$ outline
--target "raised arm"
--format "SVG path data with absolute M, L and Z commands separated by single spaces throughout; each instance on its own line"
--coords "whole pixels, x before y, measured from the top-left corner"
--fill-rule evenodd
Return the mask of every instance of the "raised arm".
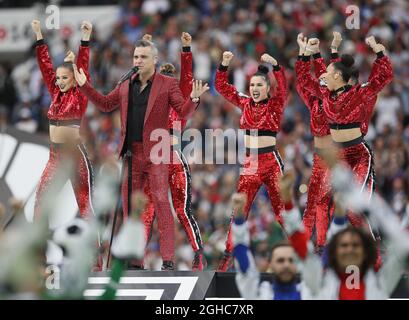
M 338 53 L 338 49 L 342 41 L 342 37 L 340 33 L 334 30 L 333 35 L 333 39 L 331 45 L 331 54 L 330 63 L 338 62 L 340 59 Z M 318 80 L 322 74 L 326 72 L 326 66 L 324 60 L 319 52 L 319 48 L 318 47 L 318 52 L 314 52 L 313 55 L 313 59 L 315 75 Z
M 305 52 L 307 44 L 307 39 L 301 32 L 297 37 L 297 42 L 299 46 L 299 52 L 297 60 L 295 64 L 296 84 L 296 90 L 309 110 L 313 104 L 313 100 L 317 98 L 317 96 L 311 88 L 308 88 L 309 85 L 319 86 L 318 81 L 311 76 L 310 71 L 311 65 L 309 61 L 310 57 L 305 57 Z M 319 90 L 319 88 L 315 88 L 315 90 Z
M 91 23 L 87 21 L 83 21 L 81 25 L 82 36 L 81 43 L 80 47 L 79 48 L 77 60 L 77 65 L 78 67 L 83 69 L 88 81 L 90 81 L 89 66 L 90 54 L 89 43 L 92 30 L 92 25 Z
M 310 57 L 312 53 L 316 52 L 318 46 L 319 48 L 319 43 L 318 39 L 309 39 L 305 51 L 304 55 L 300 56 L 295 65 L 297 86 L 298 85 L 304 90 L 308 92 L 312 95 L 322 100 L 323 96 L 318 79 L 312 76 L 310 71 L 311 67 Z
M 372 98 L 376 95 L 388 84 L 392 81 L 393 77 L 393 71 L 392 64 L 389 58 L 385 53 L 385 47 L 381 44 L 376 42 L 375 38 L 373 36 L 366 38 L 366 43 L 371 47 L 374 53 L 376 53 L 377 57 L 372 67 L 371 73 L 368 79 L 368 82 L 361 86 L 360 93 L 368 99 Z
M 215 87 L 218 92 L 228 101 L 241 109 L 243 108 L 244 102 L 246 99 L 250 98 L 238 92 L 236 88 L 228 82 L 228 74 L 227 70 L 231 60 L 233 58 L 233 54 L 229 51 L 223 52 L 223 59 L 221 64 L 216 72 Z
M 50 94 L 53 94 L 55 88 L 56 76 L 51 59 L 49 54 L 48 47 L 45 43 L 43 37 L 41 30 L 41 25 L 39 20 L 33 20 L 31 23 L 32 29 L 35 33 L 37 42 L 36 43 L 36 53 L 38 65 L 42 74 L 45 83 L 47 87 Z
M 91 102 L 99 109 L 104 112 L 110 112 L 114 110 L 119 106 L 120 102 L 120 85 L 117 85 L 114 90 L 107 95 L 103 95 L 94 89 L 86 77 L 84 70 L 81 67 L 78 71 L 78 67 L 74 64 L 73 66 L 74 74 L 76 81 L 79 86 L 80 90 L 84 95 L 88 97 Z
M 277 60 L 275 59 L 271 56 L 265 53 L 261 57 L 261 61 L 267 63 L 271 64 L 273 68 L 273 72 L 272 72 L 277 82 L 277 86 L 273 92 L 272 97 L 272 98 L 281 100 L 282 102 L 283 107 L 288 94 L 288 90 L 287 83 L 285 75 L 284 68 L 278 64 Z
M 192 89 L 193 75 L 191 44 L 192 39 L 190 33 L 183 32 L 181 38 L 182 43 L 181 60 L 180 80 L 179 82 L 180 88 L 184 98 L 187 98 Z

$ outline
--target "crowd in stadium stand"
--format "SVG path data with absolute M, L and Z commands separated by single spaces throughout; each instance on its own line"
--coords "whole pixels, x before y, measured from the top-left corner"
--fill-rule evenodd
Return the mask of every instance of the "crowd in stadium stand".
M 366 140 L 372 145 L 375 156 L 377 192 L 385 198 L 399 217 L 409 214 L 409 11 L 409 5 L 405 0 L 383 1 L 356 1 L 360 11 L 360 28 L 356 30 L 345 29 L 345 0 L 323 1 L 238 1 L 224 0 L 186 1 L 145 1 L 131 0 L 122 5 L 120 14 L 107 41 L 101 41 L 97 26 L 91 41 L 91 75 L 93 84 L 99 91 L 108 93 L 131 66 L 133 43 L 147 33 L 151 34 L 160 51 L 159 62 L 171 62 L 179 69 L 180 35 L 182 31 L 189 32 L 193 38 L 194 76 L 210 83 L 211 90 L 201 101 L 200 106 L 188 123 L 188 128 L 196 128 L 204 135 L 205 129 L 219 129 L 238 128 L 240 115 L 235 107 L 224 100 L 214 89 L 214 76 L 224 50 L 232 51 L 235 56 L 229 77 L 239 91 L 246 92 L 249 78 L 256 70 L 262 53 L 267 52 L 285 67 L 290 91 L 277 144 L 286 166 L 295 168 L 297 175 L 297 203 L 303 209 L 307 195 L 306 191 L 312 166 L 313 140 L 309 130 L 309 112 L 295 91 L 294 82 L 294 65 L 298 52 L 296 37 L 299 32 L 321 39 L 321 52 L 328 62 L 332 31 L 340 31 L 344 39 L 339 51 L 353 54 L 360 71 L 360 82 L 366 82 L 374 57 L 364 42 L 366 35 L 373 35 L 387 47 L 394 66 L 394 80 L 382 93 L 378 100 Z M 222 254 L 231 211 L 229 207 L 230 196 L 235 192 L 240 165 L 224 164 L 192 164 L 193 194 L 193 209 L 202 232 L 209 269 L 215 269 Z M 36 63 L 33 50 L 18 65 L 0 64 L 0 124 L 6 122 L 21 130 L 47 135 L 48 125 L 46 116 L 50 100 Z M 103 114 L 90 103 L 87 110 L 84 134 L 93 164 L 96 168 L 108 159 L 114 159 L 120 134 L 119 113 Z M 251 238 L 259 271 L 267 270 L 271 246 L 283 237 L 281 229 L 274 219 L 266 191 L 262 187 L 251 210 L 250 221 Z M 176 224 L 177 269 L 190 269 L 193 253 L 181 226 Z M 161 263 L 155 232 L 149 246 L 146 267 L 158 269 Z M 52 52 L 55 64 L 61 63 L 68 48 L 78 47 L 69 39 L 61 39 L 63 44 L 61 52 Z M 85 4 L 91 1 L 71 1 L 72 4 Z

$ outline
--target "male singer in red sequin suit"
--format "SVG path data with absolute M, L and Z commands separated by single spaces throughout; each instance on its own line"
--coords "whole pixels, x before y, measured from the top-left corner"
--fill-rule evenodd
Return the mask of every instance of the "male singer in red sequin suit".
M 39 21 L 34 19 L 31 26 L 37 37 L 36 49 L 37 61 L 45 83 L 51 96 L 51 104 L 47 115 L 50 123 L 50 156 L 37 188 L 34 215 L 37 220 L 43 211 L 43 200 L 51 189 L 56 191 L 64 185 L 67 179 L 71 180 L 81 217 L 86 218 L 91 211 L 93 213 L 92 203 L 93 175 L 92 167 L 85 146 L 81 141 L 80 134 L 80 125 L 87 106 L 87 98 L 76 85 L 73 70 L 74 55 L 71 51 L 62 64 L 55 71 L 46 45 L 43 38 Z M 83 34 L 77 57 L 77 64 L 85 71 L 87 79 L 89 79 L 89 43 L 92 27 L 91 23 L 84 21 L 81 26 Z M 67 175 L 67 167 L 65 167 L 70 161 L 73 167 L 69 167 L 69 175 Z
M 151 152 L 157 143 L 152 137 L 158 133 L 157 128 L 162 132 L 168 132 L 168 124 L 170 108 L 174 109 L 181 117 L 186 117 L 196 109 L 200 95 L 208 89 L 207 85 L 202 85 L 201 81 L 194 82 L 190 98 L 184 99 L 176 79 L 162 75 L 156 72 L 155 67 L 158 57 L 157 48 L 153 43 L 145 40 L 139 40 L 136 44 L 133 59 L 134 66 L 138 68 L 138 73 L 118 84 L 115 89 L 105 96 L 97 92 L 86 79 L 84 74 L 74 66 L 75 76 L 81 90 L 101 111 L 108 112 L 115 110 L 119 105 L 121 121 L 121 138 L 119 146 L 119 153 L 121 157 L 128 153 L 127 159 L 133 159 L 127 163 L 122 188 L 122 194 L 124 218 L 128 218 L 128 174 L 127 169 L 130 164 L 132 168 L 130 178 L 132 182 L 132 190 L 144 190 L 145 183 L 149 183 L 157 216 L 160 235 L 160 250 L 163 262 L 162 270 L 174 270 L 174 262 L 175 240 L 174 223 L 168 199 L 168 165 L 162 161 L 162 155 Z M 162 141 L 163 146 L 167 141 Z
M 181 141 L 182 133 L 186 126 L 187 120 L 181 117 L 172 109 L 169 116 L 169 128 L 171 136 L 172 152 L 172 161 L 169 165 L 169 184 L 174 208 L 178 218 L 188 238 L 190 244 L 195 254 L 192 265 L 192 271 L 199 271 L 203 270 L 203 245 L 199 227 L 195 218 L 192 212 L 191 203 L 192 192 L 191 181 L 191 177 L 189 165 L 181 149 Z M 181 39 L 183 47 L 181 52 L 180 87 L 182 93 L 184 97 L 188 97 L 191 91 L 193 78 L 191 43 L 191 36 L 183 31 Z M 155 212 L 151 200 L 143 215 L 146 233 L 146 238 L 148 242 L 151 235 L 153 222 L 155 217 Z M 169 64 L 161 65 L 161 73 L 166 75 L 173 76 L 175 71 L 173 66 Z M 145 190 L 149 195 L 151 190 Z
M 259 66 L 257 73 L 250 80 L 250 97 L 237 92 L 236 88 L 228 82 L 228 66 L 233 56 L 231 52 L 224 52 L 223 60 L 216 73 L 215 88 L 227 100 L 242 110 L 242 115 L 240 121 L 240 128 L 246 131 L 245 135 L 246 157 L 238 183 L 237 192 L 246 194 L 247 198 L 245 209 L 246 220 L 255 195 L 263 183 L 266 186 L 277 222 L 282 223 L 281 212 L 283 205 L 280 198 L 278 182 L 283 171 L 283 163 L 275 146 L 276 142 L 276 135 L 280 128 L 283 111 L 287 96 L 287 85 L 283 67 L 279 65 L 275 59 L 267 54 L 262 55 L 261 60 L 272 65 L 275 78 L 278 84 L 272 96 L 270 96 L 270 77 L 267 66 Z M 226 271 L 230 265 L 233 248 L 231 229 L 231 225 L 234 216 L 233 212 L 227 238 L 225 254 L 219 265 L 218 271 Z M 256 137 L 252 131 L 258 132 Z

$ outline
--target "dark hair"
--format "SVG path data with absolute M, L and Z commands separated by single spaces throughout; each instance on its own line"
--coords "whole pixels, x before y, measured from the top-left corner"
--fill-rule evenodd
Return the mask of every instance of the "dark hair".
M 59 68 L 65 68 L 71 71 L 72 72 L 74 72 L 73 65 L 73 63 L 71 62 L 64 62 L 57 67 Z
M 343 79 L 346 82 L 348 82 L 352 74 L 355 70 L 355 68 L 353 68 L 354 63 L 354 59 L 351 55 L 347 54 L 343 54 L 341 57 L 340 61 L 336 62 L 333 64 L 336 70 L 340 71 Z
M 270 261 L 274 254 L 274 252 L 275 250 L 281 247 L 292 247 L 291 243 L 287 240 L 283 240 L 273 245 L 270 251 Z
M 355 67 L 353 67 L 351 71 L 350 80 L 352 79 L 355 83 L 356 85 L 359 81 L 359 69 Z
M 165 63 L 160 66 L 160 73 L 169 76 L 174 76 L 176 72 L 176 69 L 174 65 L 170 63 Z
M 330 241 L 328 245 L 328 266 L 338 273 L 340 269 L 336 256 L 336 252 L 339 240 L 344 234 L 350 233 L 357 236 L 361 239 L 364 250 L 364 260 L 360 269 L 361 275 L 365 275 L 368 270 L 374 267 L 377 257 L 376 244 L 373 238 L 365 231 L 361 229 L 350 226 L 345 229 L 335 234 Z
M 156 56 L 158 55 L 158 50 L 154 43 L 150 41 L 146 40 L 139 40 L 135 42 L 135 47 L 151 47 L 153 55 Z
M 263 78 L 269 86 L 271 85 L 270 80 L 268 76 L 269 71 L 268 67 L 267 67 L 263 65 L 259 65 L 257 71 L 253 76 L 259 76 Z

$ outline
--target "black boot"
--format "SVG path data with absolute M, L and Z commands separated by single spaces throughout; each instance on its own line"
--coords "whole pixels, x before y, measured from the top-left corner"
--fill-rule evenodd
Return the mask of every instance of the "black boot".
M 161 269 L 161 270 L 166 271 L 171 271 L 175 270 L 173 261 L 163 261 L 163 263 Z

